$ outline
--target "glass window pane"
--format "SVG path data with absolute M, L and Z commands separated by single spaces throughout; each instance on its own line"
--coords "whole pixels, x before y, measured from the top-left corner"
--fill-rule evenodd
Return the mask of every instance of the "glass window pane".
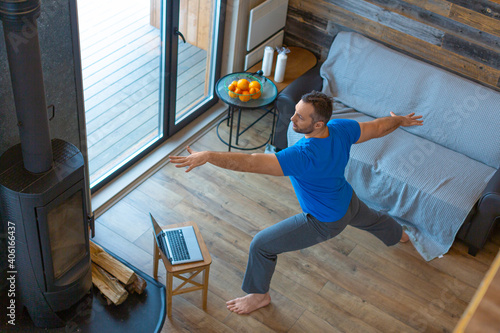
M 186 43 L 179 37 L 177 72 L 177 84 L 176 113 L 175 122 L 176 124 L 193 112 L 206 100 L 212 97 L 213 93 L 213 80 L 212 55 L 216 53 L 214 47 L 214 36 L 217 30 L 214 26 L 215 9 L 220 7 L 218 0 L 180 0 L 179 21 L 179 30 L 185 38 Z
M 149 0 L 124 1 L 120 0 L 79 0 L 78 5 L 79 23 L 87 133 L 90 180 L 92 186 L 145 149 L 162 135 L 160 111 L 160 93 L 161 47 L 160 16 L 155 16 L 152 7 L 156 2 Z

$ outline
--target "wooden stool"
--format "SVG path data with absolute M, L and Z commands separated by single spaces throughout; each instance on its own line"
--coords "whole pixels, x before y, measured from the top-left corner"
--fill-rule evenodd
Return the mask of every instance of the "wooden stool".
M 212 260 L 205 243 L 195 222 L 185 222 L 183 223 L 175 224 L 162 227 L 162 229 L 166 229 L 189 226 L 193 226 L 204 260 L 202 261 L 184 264 L 172 265 L 163 252 L 158 248 L 155 238 L 154 241 L 154 247 L 153 251 L 154 255 L 153 275 L 156 280 L 158 280 L 158 262 L 161 257 L 167 273 L 166 282 L 167 306 L 167 314 L 169 318 L 172 313 L 172 296 L 199 290 L 202 290 L 203 307 L 206 311 L 207 305 L 208 284 L 209 276 L 209 269 Z M 177 288 L 173 290 L 173 278 L 175 277 L 184 281 Z M 203 271 L 203 284 L 192 280 L 196 276 Z M 180 274 L 189 273 L 191 275 L 187 278 Z M 188 283 L 193 286 L 182 288 Z

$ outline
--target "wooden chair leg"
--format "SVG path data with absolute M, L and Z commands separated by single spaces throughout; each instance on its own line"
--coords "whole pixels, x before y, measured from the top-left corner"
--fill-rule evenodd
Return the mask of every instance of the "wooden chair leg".
M 167 273 L 166 284 L 167 304 L 167 316 L 170 317 L 171 317 L 172 313 L 172 301 L 173 281 L 173 274 L 168 272 Z
M 159 250 L 157 245 L 155 241 L 153 243 L 153 276 L 157 281 L 158 277 L 158 273 L 159 255 Z
M 203 286 L 202 296 L 203 298 L 203 309 L 205 310 L 207 309 L 207 305 L 208 287 L 209 275 L 210 265 L 208 265 L 205 269 L 203 273 L 203 281 L 204 279 Z

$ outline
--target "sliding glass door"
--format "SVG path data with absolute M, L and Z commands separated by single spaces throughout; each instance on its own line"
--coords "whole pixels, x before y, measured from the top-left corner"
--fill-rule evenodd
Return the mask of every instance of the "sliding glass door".
M 78 5 L 84 95 L 86 115 L 90 181 L 93 190 L 98 189 L 211 106 L 216 103 L 213 86 L 218 74 L 221 49 L 222 20 L 220 14 L 224 6 L 220 0 L 108 0 L 104 2 L 95 0 L 79 0 Z

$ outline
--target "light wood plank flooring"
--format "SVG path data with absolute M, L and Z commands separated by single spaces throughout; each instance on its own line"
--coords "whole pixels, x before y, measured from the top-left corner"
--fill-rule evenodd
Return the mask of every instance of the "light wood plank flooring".
M 498 250 L 500 243 L 500 229 L 496 229 L 494 237 L 476 257 L 469 256 L 465 245 L 458 240 L 443 258 L 426 263 L 409 243 L 387 248 L 375 237 L 365 232 L 349 227 L 338 237 L 304 250 L 280 255 L 271 286 L 272 304 L 245 317 L 234 314 L 225 309 L 225 301 L 244 294 L 240 288 L 246 265 L 249 244 L 257 232 L 283 219 L 299 212 L 299 206 L 288 178 L 231 172 L 206 165 L 187 173 L 169 163 L 96 220 L 96 241 L 152 276 L 152 257 L 153 241 L 148 213 L 152 213 L 159 222 L 166 225 L 189 220 L 196 221 L 213 258 L 210 274 L 208 309 L 205 313 L 201 307 L 201 291 L 173 297 L 173 317 L 166 319 L 162 332 L 383 332 L 451 332 L 471 299 Z M 193 149 L 226 151 L 227 147 L 220 142 L 213 129 L 191 145 Z M 269 132 L 271 117 L 266 117 L 240 141 L 244 144 L 252 144 L 265 139 Z M 160 282 L 165 283 L 165 270 L 160 264 Z M 248 122 L 256 113 L 246 112 L 242 120 Z M 220 127 L 224 131 L 228 128 L 224 125 Z
M 149 0 L 129 1 L 112 0 L 104 2 L 96 0 L 79 0 L 79 11 L 80 33 L 89 161 L 89 167 L 91 183 L 120 163 L 158 136 L 160 117 L 160 64 L 161 58 L 159 30 L 150 25 L 150 17 Z M 176 109 L 176 119 L 180 119 L 191 106 L 204 97 L 207 52 L 190 44 L 179 43 Z

